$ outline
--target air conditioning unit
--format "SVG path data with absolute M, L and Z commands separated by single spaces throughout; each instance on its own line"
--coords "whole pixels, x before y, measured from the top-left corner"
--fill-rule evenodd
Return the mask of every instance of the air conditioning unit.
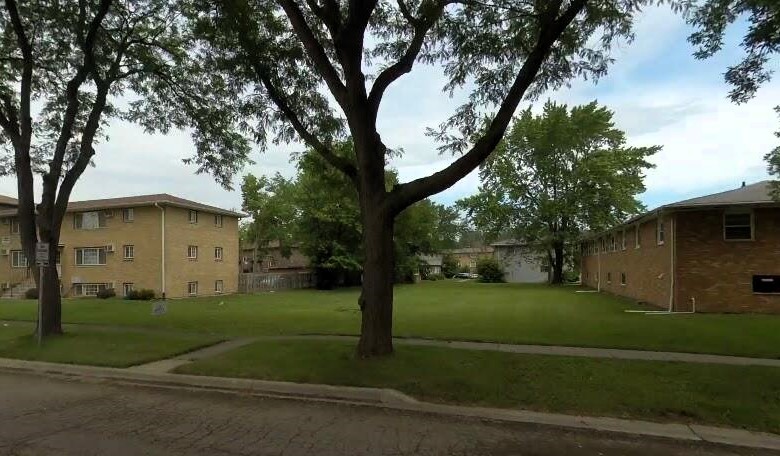
M 115 246 L 113 243 L 105 246 L 106 252 L 111 253 L 115 252 Z
M 0 249 L 0 255 L 4 256 L 8 256 L 10 254 L 10 250 L 8 249 Z

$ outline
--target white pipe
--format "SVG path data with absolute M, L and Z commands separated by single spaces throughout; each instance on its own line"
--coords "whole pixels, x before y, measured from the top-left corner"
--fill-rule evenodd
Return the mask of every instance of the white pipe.
M 161 276 L 161 289 L 162 299 L 165 299 L 166 295 L 166 287 L 165 278 L 166 274 L 165 267 L 165 256 L 166 252 L 165 247 L 165 208 L 162 207 L 155 201 L 154 206 L 161 210 Z

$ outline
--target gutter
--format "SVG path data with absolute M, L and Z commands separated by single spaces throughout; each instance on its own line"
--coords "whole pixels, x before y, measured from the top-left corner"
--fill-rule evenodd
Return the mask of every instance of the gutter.
M 166 212 L 164 207 L 161 207 L 156 201 L 153 205 L 161 210 L 161 277 L 161 293 L 163 301 L 166 297 L 166 283 L 165 279 L 166 275 L 165 260 L 166 253 L 165 246 L 165 216 Z

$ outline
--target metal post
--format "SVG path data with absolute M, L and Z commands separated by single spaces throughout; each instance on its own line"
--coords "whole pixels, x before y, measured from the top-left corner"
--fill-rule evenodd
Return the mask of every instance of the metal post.
M 38 324 L 37 339 L 39 348 L 42 344 L 42 293 L 44 277 L 44 266 L 40 264 L 39 268 L 39 272 L 38 293 Z

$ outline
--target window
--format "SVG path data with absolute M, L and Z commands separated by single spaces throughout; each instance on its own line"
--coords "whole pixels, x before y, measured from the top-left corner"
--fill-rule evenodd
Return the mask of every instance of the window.
M 753 240 L 753 236 L 754 232 L 753 227 L 753 216 L 751 212 L 738 212 L 730 213 L 728 212 L 724 214 L 724 240 Z
M 621 248 L 624 252 L 626 249 L 626 231 L 625 228 L 622 232 L 622 235 Z
M 215 247 L 214 251 L 214 255 L 215 261 L 222 261 L 223 259 L 223 248 L 221 247 Z
M 123 296 L 128 296 L 134 289 L 134 284 L 132 283 L 123 283 Z
M 11 250 L 11 263 L 12 267 L 17 268 L 24 268 L 28 267 L 28 262 L 26 257 L 23 251 L 19 250 Z
M 635 225 L 635 249 L 639 249 L 641 245 L 641 237 L 640 224 Z
M 616 250 L 616 242 L 615 235 L 611 235 L 610 237 L 609 250 L 611 252 Z
M 611 272 L 608 272 L 607 275 L 607 283 L 610 284 L 611 284 Z
M 123 258 L 126 260 L 133 260 L 134 258 L 134 245 L 124 245 L 123 250 Z
M 214 291 L 217 293 L 222 293 L 223 291 L 223 280 L 216 280 L 215 282 L 215 286 Z
M 621 285 L 624 286 L 626 285 L 626 276 L 625 272 L 622 272 L 621 275 Z
M 188 246 L 187 254 L 188 258 L 193 259 L 197 259 L 198 255 L 198 247 L 193 245 L 189 245 L 191 246 Z
M 216 214 L 214 217 L 214 223 L 216 227 L 223 227 L 223 216 L 219 214 Z
M 87 230 L 102 228 L 106 228 L 106 219 L 107 211 L 94 211 L 90 212 L 74 213 L 74 229 Z
M 189 223 L 193 224 L 197 224 L 198 222 L 198 211 L 194 210 L 189 210 Z
M 277 266 L 275 257 L 269 255 L 269 256 L 266 257 L 267 267 L 269 268 L 273 268 Z M 476 264 L 473 264 L 475 265 L 471 267 L 476 267 Z
M 97 248 L 79 248 L 75 249 L 76 257 L 76 265 L 79 266 L 102 265 L 106 265 L 106 251 L 105 247 L 101 247 Z
M 126 208 L 124 209 L 123 210 L 123 221 L 126 222 L 130 222 L 134 221 L 134 208 Z
M 665 224 L 663 218 L 659 217 L 657 221 L 656 235 L 657 239 L 657 244 L 662 246 L 665 242 Z
M 198 293 L 198 282 L 196 281 L 194 282 L 188 282 L 188 294 L 191 295 L 197 295 Z
M 82 283 L 78 284 L 75 284 L 75 294 L 81 296 L 96 296 L 100 290 L 103 290 L 107 288 L 107 284 L 101 283 Z
M 12 219 L 10 223 L 10 230 L 11 234 L 16 234 L 20 233 L 20 228 L 19 221 L 16 219 Z

